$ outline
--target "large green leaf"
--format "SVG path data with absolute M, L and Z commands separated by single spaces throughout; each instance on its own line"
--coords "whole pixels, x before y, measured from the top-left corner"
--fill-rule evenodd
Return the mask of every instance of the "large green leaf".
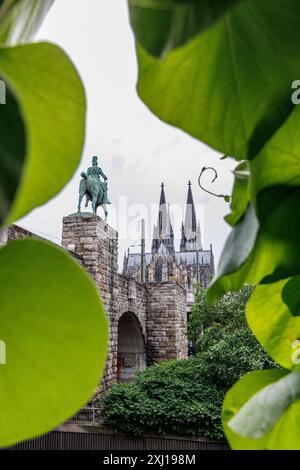
M 287 369 L 293 368 L 298 361 L 299 351 L 299 347 L 297 341 L 300 337 L 300 319 L 291 314 L 289 307 L 298 306 L 296 312 L 300 315 L 299 300 L 300 302 L 299 276 L 290 280 L 285 280 L 269 285 L 262 285 L 257 287 L 251 297 L 247 305 L 247 319 L 250 326 L 256 337 L 274 360 Z
M 37 206 L 43 204 L 60 191 L 72 176 L 80 160 L 84 140 L 86 103 L 84 90 L 80 79 L 73 65 L 63 51 L 56 46 L 46 43 L 39 43 L 11 48 L 0 48 L 0 72 L 14 93 L 20 108 L 26 131 L 26 152 L 22 178 L 15 197 L 11 203 L 10 212 L 5 222 L 9 223 L 21 217 Z M 10 133 L 4 137 L 8 141 L 13 141 L 16 137 L 12 128 Z M 2 142 L 3 134 L 7 131 L 7 127 L 0 126 L 0 142 Z M 1 106 L 0 113 L 15 113 L 15 109 L 4 111 L 5 106 Z M 18 156 L 14 154 L 14 159 L 21 161 Z
M 31 39 L 38 29 L 43 19 L 53 4 L 54 0 L 5 0 L 0 3 L 0 43 L 4 43 L 12 45 L 25 42 Z
M 245 283 L 256 284 L 260 282 L 272 282 L 299 274 L 300 268 L 300 253 L 299 248 L 300 219 L 295 216 L 295 207 L 300 206 L 300 188 L 289 187 L 275 188 L 273 193 L 269 191 L 265 199 L 260 200 L 265 202 L 265 219 L 261 224 L 251 251 L 249 250 L 250 242 L 253 238 L 253 232 L 249 231 L 249 240 L 247 240 L 247 216 L 236 225 L 226 244 L 221 259 L 220 268 L 208 294 L 211 299 L 219 296 L 228 290 L 237 290 Z M 236 255 L 230 260 L 230 253 Z M 269 195 L 273 194 L 273 198 Z
M 209 301 L 215 300 L 223 295 L 227 290 L 238 290 L 247 280 L 252 264 L 254 247 L 257 237 L 259 227 L 253 206 L 249 204 L 246 214 L 234 228 L 228 238 L 221 255 L 220 262 L 217 275 L 214 279 L 212 284 L 209 289 L 207 294 Z
M 157 116 L 169 123 L 177 126 L 220 151 L 240 159 L 253 158 L 288 117 L 293 108 L 291 100 L 291 84 L 300 74 L 300 64 L 297 44 L 299 44 L 300 34 L 297 22 L 300 6 L 293 0 L 272 0 L 265 2 L 258 0 L 245 0 L 230 9 L 201 34 L 197 36 L 183 47 L 172 51 L 161 61 L 153 57 L 138 44 L 139 75 L 138 92 L 142 99 Z
M 259 154 L 251 161 L 250 165 L 252 177 L 252 190 L 255 195 L 262 193 L 268 188 L 274 186 L 280 186 L 296 187 L 300 185 L 300 144 L 298 136 L 300 131 L 300 107 L 296 106 L 289 117 Z M 258 200 L 259 218 L 263 219 L 263 201 Z
M 233 226 L 237 224 L 237 223 L 245 213 L 249 204 L 251 200 L 250 170 L 248 161 L 244 161 L 237 166 L 235 170 L 235 179 L 233 192 L 231 200 L 231 213 L 226 217 L 226 221 Z
M 287 371 L 277 369 L 273 370 L 257 371 L 246 375 L 236 383 L 226 395 L 223 406 L 223 424 L 227 439 L 233 449 L 246 449 L 287 450 L 300 449 L 300 400 L 295 401 L 291 406 L 287 405 L 286 410 L 277 421 L 273 428 L 262 437 L 257 439 L 244 437 L 234 432 L 229 426 L 231 421 L 248 401 L 257 393 L 262 393 L 263 389 L 268 386 L 277 387 L 282 387 L 281 380 L 284 381 L 282 393 L 277 398 L 274 403 L 274 408 L 270 414 L 267 408 L 270 403 L 266 402 L 266 409 L 260 408 L 261 414 L 260 420 L 257 410 L 253 410 L 254 418 L 258 417 L 256 421 L 258 430 L 265 418 L 270 425 L 272 419 L 272 413 L 276 414 L 282 406 L 286 399 L 293 393 L 291 389 L 285 387 L 288 383 L 291 374 L 287 375 Z M 298 377 L 296 381 L 298 384 Z M 250 415 L 249 424 L 251 419 Z
M 268 385 L 261 390 L 254 394 L 254 396 L 242 406 L 238 413 L 228 422 L 228 425 L 233 431 L 242 436 L 258 439 L 266 435 L 283 415 L 300 397 L 300 372 L 296 371 L 289 374 L 273 383 Z M 300 441 L 299 446 L 300 449 Z
M 105 363 L 107 343 L 107 320 L 98 294 L 94 285 L 82 268 L 60 249 L 40 241 L 26 240 L 12 243 L 0 250 L 0 292 L 1 304 L 0 327 L 0 340 L 6 343 L 6 365 L 0 365 L 0 446 L 4 446 L 45 433 L 58 425 L 72 415 L 87 402 L 97 387 Z
M 131 23 L 139 42 L 147 51 L 156 56 L 162 56 L 172 49 L 181 46 L 200 32 L 216 21 L 218 17 L 241 0 L 153 0 L 129 0 Z

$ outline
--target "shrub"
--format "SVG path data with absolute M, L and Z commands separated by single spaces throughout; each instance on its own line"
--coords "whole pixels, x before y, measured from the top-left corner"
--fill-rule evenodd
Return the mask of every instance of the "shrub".
M 274 365 L 248 328 L 245 318 L 245 305 L 249 296 L 253 289 L 246 286 L 241 292 L 227 294 L 217 303 L 212 306 L 207 304 L 205 291 L 199 287 L 196 296 L 196 302 L 193 308 L 188 327 L 188 337 L 196 342 L 198 353 L 196 357 L 179 361 L 167 361 L 153 366 L 138 374 L 133 382 L 114 385 L 101 400 L 104 407 L 103 414 L 105 422 L 123 432 L 137 435 L 144 433 L 168 434 L 173 433 L 219 439 L 223 438 L 221 419 L 222 401 L 227 390 L 245 373 Z

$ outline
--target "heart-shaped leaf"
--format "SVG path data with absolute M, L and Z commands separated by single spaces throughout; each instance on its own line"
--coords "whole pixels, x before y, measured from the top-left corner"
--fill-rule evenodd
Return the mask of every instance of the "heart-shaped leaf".
M 233 156 L 238 159 L 254 158 L 288 117 L 294 108 L 291 98 L 291 84 L 300 74 L 299 55 L 297 45 L 300 39 L 300 32 L 297 21 L 300 6 L 293 0 L 288 0 L 261 2 L 261 0 L 246 0 L 237 3 L 234 7 L 214 15 L 217 22 L 211 22 L 210 26 L 183 46 L 169 52 L 163 60 L 159 60 L 150 55 L 140 44 L 140 26 L 134 21 L 134 27 L 139 40 L 137 49 L 139 65 L 138 93 L 147 106 L 159 117 L 168 123 L 178 127 L 223 153 Z M 144 8 L 142 24 L 148 14 L 150 26 L 152 10 Z M 144 26 L 143 30 L 147 40 L 142 40 L 142 45 L 154 34 Z M 212 15 L 214 10 L 210 2 L 204 2 Z M 173 27 L 165 24 L 165 38 Z M 163 21 L 159 27 L 160 37 L 164 37 L 161 29 L 164 25 Z M 176 31 L 176 20 L 174 16 L 173 24 Z M 285 64 L 279 68 L 278 64 Z
M 0 43 L 3 43 L 12 45 L 29 41 L 37 31 L 43 19 L 53 4 L 54 0 L 5 0 L 0 3 Z
M 254 396 L 242 406 L 238 413 L 228 422 L 228 425 L 233 431 L 242 436 L 257 439 L 264 437 L 274 426 L 277 422 L 293 403 L 297 401 L 300 397 L 300 372 L 296 371 L 285 376 L 273 383 L 268 385 L 261 390 L 254 394 Z
M 245 213 L 249 204 L 251 200 L 250 170 L 248 161 L 244 161 L 237 166 L 235 170 L 235 179 L 233 193 L 231 200 L 231 213 L 226 217 L 226 221 L 232 226 L 236 225 Z
M 299 276 L 290 280 L 280 281 L 276 283 L 268 285 L 261 285 L 257 287 L 248 302 L 246 312 L 248 323 L 256 337 L 264 347 L 271 357 L 282 366 L 288 369 L 293 368 L 299 361 L 299 345 L 297 349 L 297 342 L 300 338 L 300 318 L 294 317 L 289 310 L 291 303 L 295 304 L 294 300 L 297 296 L 299 302 Z
M 186 0 L 129 0 L 129 7 L 131 23 L 139 42 L 147 51 L 156 56 L 162 56 L 174 48 L 181 46 L 196 35 L 216 21 L 218 17 L 241 0 L 191 0 L 187 2 Z
M 83 87 L 75 68 L 62 50 L 52 44 L 40 43 L 9 48 L 0 48 L 0 72 L 15 95 L 14 103 L 18 101 L 26 132 L 26 153 L 23 157 L 24 163 L 21 181 L 15 196 L 10 202 L 10 212 L 5 222 L 9 223 L 20 218 L 37 206 L 43 204 L 58 193 L 72 176 L 80 160 L 84 140 L 85 126 L 85 96 Z M 9 103 L 0 107 L 0 112 L 4 115 L 15 113 L 15 104 Z M 13 141 L 17 138 L 14 131 L 11 127 L 5 137 L 6 141 Z M 0 126 L 0 142 L 2 143 L 2 134 L 7 131 L 7 127 Z M 12 167 L 21 160 L 17 154 L 13 156 Z M 12 107 L 7 111 L 6 106 Z
M 223 406 L 223 424 L 227 439 L 233 449 L 300 450 L 300 423 L 299 376 L 300 372 L 288 373 L 283 370 L 273 370 L 257 371 L 246 375 L 236 383 L 226 395 Z M 243 419 L 247 411 L 247 419 Z M 245 437 L 245 435 L 250 435 L 253 437 Z M 238 430 L 238 435 L 233 429 Z
M 246 280 L 251 267 L 252 255 L 259 227 L 253 207 L 250 204 L 246 213 L 239 223 L 235 226 L 227 240 L 222 253 L 217 275 L 214 280 L 208 291 L 207 297 L 210 302 L 222 296 L 228 290 L 237 290 L 243 285 Z
M 0 415 L 0 446 L 6 446 L 47 432 L 57 426 L 84 406 L 96 389 L 105 363 L 107 344 L 107 321 L 99 296 L 93 283 L 79 265 L 60 249 L 40 241 L 26 240 L 12 243 L 0 250 L 0 293 L 1 303 L 0 326 L 0 339 L 6 347 L 6 364 L 0 365 L 0 401 L 2 405 Z

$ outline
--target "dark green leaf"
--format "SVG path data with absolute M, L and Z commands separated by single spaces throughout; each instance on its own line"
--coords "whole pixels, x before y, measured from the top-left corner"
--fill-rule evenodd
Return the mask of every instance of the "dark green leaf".
M 300 66 L 298 48 L 300 33 L 297 21 L 300 6 L 292 0 L 272 0 L 265 2 L 258 0 L 246 0 L 239 3 L 224 14 L 211 26 L 183 47 L 172 51 L 162 60 L 158 60 L 149 55 L 146 50 L 138 45 L 139 72 L 138 91 L 142 99 L 155 114 L 165 121 L 180 128 L 222 152 L 240 159 L 255 157 L 277 130 L 285 121 L 294 108 L 291 99 L 291 85 L 295 78 L 300 76 Z
M 3 222 L 8 215 L 11 203 L 15 196 L 22 173 L 26 151 L 26 133 L 25 126 L 18 103 L 10 89 L 6 85 L 6 104 L 0 105 L 0 194 L 0 223 Z
M 138 41 L 147 51 L 155 56 L 163 56 L 172 49 L 182 45 L 213 23 L 231 7 L 241 1 L 241 0 L 176 0 L 129 0 L 130 14 L 131 23 L 136 35 Z
M 218 297 L 228 290 L 238 290 L 244 283 L 255 284 L 260 282 L 269 283 L 299 274 L 300 258 L 299 243 L 300 219 L 295 216 L 295 207 L 300 206 L 300 189 L 292 187 L 276 191 L 276 195 L 281 195 L 282 199 L 278 200 L 271 198 L 265 198 L 265 208 L 269 208 L 266 218 L 261 225 L 257 234 L 255 243 L 253 245 L 254 225 L 251 232 L 251 220 L 244 217 L 234 229 L 226 243 L 217 276 L 209 291 L 210 300 Z M 247 240 L 247 230 L 250 239 Z
M 284 287 L 282 291 L 282 298 L 283 302 L 287 305 L 289 310 L 293 316 L 300 316 L 300 276 L 297 276 L 297 277 L 290 279 Z

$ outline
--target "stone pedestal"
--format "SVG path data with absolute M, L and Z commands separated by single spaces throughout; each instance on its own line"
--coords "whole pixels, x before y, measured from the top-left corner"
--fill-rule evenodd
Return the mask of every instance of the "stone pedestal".
M 118 233 L 106 223 L 98 216 L 82 216 L 73 215 L 63 218 L 63 223 L 62 246 L 72 252 L 82 265 L 87 271 L 95 282 L 100 292 L 109 321 L 110 329 L 110 341 L 106 369 L 102 383 L 101 388 L 105 389 L 111 385 L 115 380 L 117 359 L 115 331 L 112 331 L 113 323 L 113 319 L 117 317 L 117 304 L 115 300 L 118 290 Z

